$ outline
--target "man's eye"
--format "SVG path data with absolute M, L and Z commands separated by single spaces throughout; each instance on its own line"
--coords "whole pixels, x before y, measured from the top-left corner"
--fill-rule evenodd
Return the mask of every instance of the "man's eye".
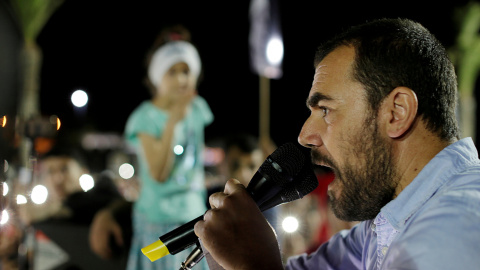
M 322 109 L 323 115 L 323 117 L 326 117 L 328 115 L 329 109 L 325 107 L 321 106 L 322 107 L 319 107 L 321 111 Z

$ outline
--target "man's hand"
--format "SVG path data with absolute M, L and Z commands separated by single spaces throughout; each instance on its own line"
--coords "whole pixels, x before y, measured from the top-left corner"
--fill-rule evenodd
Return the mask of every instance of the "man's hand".
M 103 259 L 109 259 L 113 257 L 113 252 L 110 246 L 110 237 L 114 236 L 113 237 L 115 242 L 118 246 L 123 246 L 124 242 L 123 241 L 122 232 L 121 228 L 114 218 L 112 214 L 108 209 L 104 209 L 97 212 L 94 218 L 90 227 L 89 240 L 90 246 L 93 252 Z
M 195 224 L 195 233 L 201 239 L 202 243 L 216 261 L 225 269 L 283 269 L 279 248 L 275 233 L 273 229 L 263 216 L 258 207 L 245 188 L 238 180 L 232 179 L 227 182 L 224 192 L 214 193 L 208 198 L 212 209 L 206 212 L 204 216 L 204 221 L 200 221 Z

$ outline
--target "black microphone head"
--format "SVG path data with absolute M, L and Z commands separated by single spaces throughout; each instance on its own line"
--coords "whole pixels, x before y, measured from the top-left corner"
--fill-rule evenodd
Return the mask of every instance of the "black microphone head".
M 298 173 L 305 163 L 305 154 L 300 150 L 299 146 L 293 143 L 285 143 L 274 151 L 270 156 L 271 159 L 280 165 L 285 172 L 290 175 L 295 175 Z
M 288 184 L 282 191 L 282 195 L 284 202 L 290 202 L 295 200 L 300 199 L 314 190 L 318 187 L 318 180 L 312 168 L 306 165 L 300 173 L 296 177 L 297 180 Z
M 259 205 L 260 211 L 264 211 L 273 207 L 296 200 L 302 198 L 317 188 L 318 182 L 316 175 L 313 170 L 311 164 L 305 164 L 301 171 L 297 175 L 294 180 L 286 185 L 275 195 L 270 198 Z
M 293 143 L 286 143 L 275 150 L 260 167 L 259 170 L 262 174 L 269 176 L 271 180 L 275 181 L 278 185 L 283 186 L 292 181 L 294 177 L 298 174 L 304 165 L 306 157 L 304 153 L 300 150 L 298 146 Z

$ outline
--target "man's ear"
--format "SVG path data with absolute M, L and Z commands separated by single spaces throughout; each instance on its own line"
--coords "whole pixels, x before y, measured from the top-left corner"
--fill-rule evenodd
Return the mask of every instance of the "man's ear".
M 382 108 L 387 118 L 386 127 L 386 131 L 388 136 L 392 138 L 398 138 L 402 136 L 407 133 L 414 123 L 417 114 L 418 106 L 418 100 L 416 95 L 414 91 L 406 87 L 397 87 L 386 98 L 383 103 Z

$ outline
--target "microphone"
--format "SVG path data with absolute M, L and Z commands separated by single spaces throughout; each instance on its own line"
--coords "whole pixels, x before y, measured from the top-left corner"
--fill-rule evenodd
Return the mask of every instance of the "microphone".
M 287 203 L 302 198 L 317 188 L 318 184 L 317 178 L 312 168 L 308 168 L 305 166 L 296 178 L 300 181 L 294 181 L 290 183 L 281 191 L 274 196 L 262 203 L 259 207 L 262 212 L 279 205 Z
M 294 143 L 287 143 L 278 148 L 267 158 L 254 175 L 246 188 L 256 203 L 262 211 L 266 210 L 280 204 L 286 203 L 301 198 L 315 189 L 318 184 L 316 177 L 309 162 L 305 162 L 305 155 Z M 152 262 L 169 254 L 174 255 L 197 243 L 198 238 L 194 232 L 194 225 L 199 221 L 204 219 L 202 215 L 159 237 L 159 240 L 141 249 L 143 254 L 149 258 Z
M 266 159 L 254 175 L 246 188 L 258 206 L 260 205 L 277 194 L 287 185 L 292 182 L 297 175 L 303 168 L 305 164 L 305 155 L 297 146 L 292 143 L 287 143 L 278 148 L 269 156 Z
M 313 172 L 313 170 L 307 170 L 306 168 L 301 171 L 305 176 L 305 178 L 301 175 L 296 178 L 301 180 L 299 181 L 295 181 L 287 185 L 284 190 L 281 191 L 276 195 L 261 205 L 259 207 L 262 212 L 279 205 L 302 198 L 307 194 L 311 192 L 318 186 L 318 182 L 316 176 Z M 182 264 L 180 270 L 190 270 L 199 262 L 203 259 L 205 255 L 199 243 L 197 241 L 197 247 L 193 250 Z M 212 266 L 209 262 L 209 266 L 212 267 Z

